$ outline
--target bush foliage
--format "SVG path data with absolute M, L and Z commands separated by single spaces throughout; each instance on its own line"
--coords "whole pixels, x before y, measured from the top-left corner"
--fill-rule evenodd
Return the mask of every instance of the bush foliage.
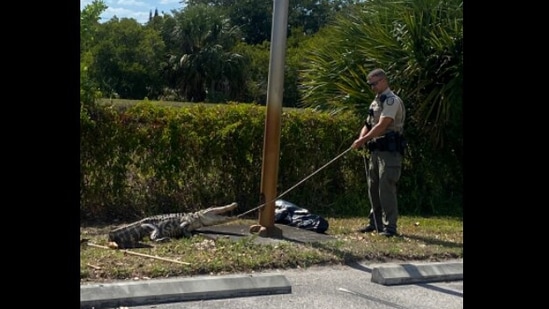
M 235 201 L 239 203 L 238 213 L 243 213 L 260 205 L 266 106 L 232 103 L 220 105 L 194 104 L 183 107 L 164 106 L 147 101 L 122 108 L 109 104 L 82 105 L 81 114 L 80 176 L 81 220 L 94 221 L 132 220 L 159 213 L 196 211 L 214 205 L 224 205 Z M 349 148 L 363 123 L 356 114 L 340 112 L 335 114 L 307 109 L 284 109 L 281 116 L 277 193 L 281 194 L 299 183 L 295 188 L 285 194 L 284 199 L 318 214 L 331 217 L 366 215 L 369 209 L 366 187 L 365 163 L 367 152 L 352 150 L 326 166 L 326 164 Z M 434 162 L 435 155 L 423 154 L 424 163 L 405 160 L 399 191 L 399 207 L 401 213 L 444 214 L 461 214 L 461 181 L 451 177 L 452 162 Z M 410 150 L 421 153 L 411 143 Z M 310 179 L 300 182 L 315 172 Z

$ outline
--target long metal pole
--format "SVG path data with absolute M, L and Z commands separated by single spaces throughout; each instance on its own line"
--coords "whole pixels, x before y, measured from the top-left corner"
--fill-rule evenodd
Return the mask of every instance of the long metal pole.
M 262 173 L 260 198 L 262 203 L 269 202 L 259 212 L 259 224 L 262 228 L 258 231 L 260 236 L 280 236 L 282 232 L 274 227 L 275 200 L 277 192 L 278 169 L 280 144 L 280 131 L 284 83 L 284 74 L 287 28 L 288 4 L 288 0 L 273 0 L 273 12 L 268 83 L 267 93 L 266 112 Z

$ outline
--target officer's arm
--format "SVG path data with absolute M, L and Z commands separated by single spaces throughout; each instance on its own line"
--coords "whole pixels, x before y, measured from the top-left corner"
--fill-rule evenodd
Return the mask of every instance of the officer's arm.
M 368 141 L 383 134 L 391 123 L 394 121 L 391 117 L 382 116 L 377 124 L 373 126 L 371 130 L 369 131 L 364 135 L 361 134 L 361 137 L 356 140 L 353 144 L 353 148 L 357 148 L 363 145 Z
M 386 116 L 382 116 L 377 124 L 373 126 L 371 131 L 370 132 L 370 139 L 377 137 L 383 134 L 394 120 L 395 119 Z
M 359 137 L 362 137 L 367 134 L 368 130 L 367 126 L 365 125 L 364 125 L 360 132 Z

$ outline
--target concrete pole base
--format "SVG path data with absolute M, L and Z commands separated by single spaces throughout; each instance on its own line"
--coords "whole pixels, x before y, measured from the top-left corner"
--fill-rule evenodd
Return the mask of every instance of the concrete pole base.
M 258 234 L 258 236 L 262 237 L 279 238 L 283 238 L 283 233 L 281 229 L 275 226 L 267 227 L 260 225 L 252 225 L 249 230 L 251 234 Z

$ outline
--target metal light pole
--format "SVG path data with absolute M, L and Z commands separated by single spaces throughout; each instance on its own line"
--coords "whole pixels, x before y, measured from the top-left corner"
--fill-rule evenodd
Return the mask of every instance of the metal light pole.
M 277 194 L 277 186 L 280 143 L 280 129 L 284 84 L 284 71 L 287 29 L 288 7 L 288 0 L 273 0 L 273 12 L 268 83 L 267 94 L 266 115 L 264 139 L 263 158 L 260 199 L 262 203 L 268 203 L 259 210 L 259 225 L 251 226 L 250 232 L 258 232 L 259 236 L 273 236 L 278 237 L 282 236 L 282 231 L 274 225 L 275 201 Z

